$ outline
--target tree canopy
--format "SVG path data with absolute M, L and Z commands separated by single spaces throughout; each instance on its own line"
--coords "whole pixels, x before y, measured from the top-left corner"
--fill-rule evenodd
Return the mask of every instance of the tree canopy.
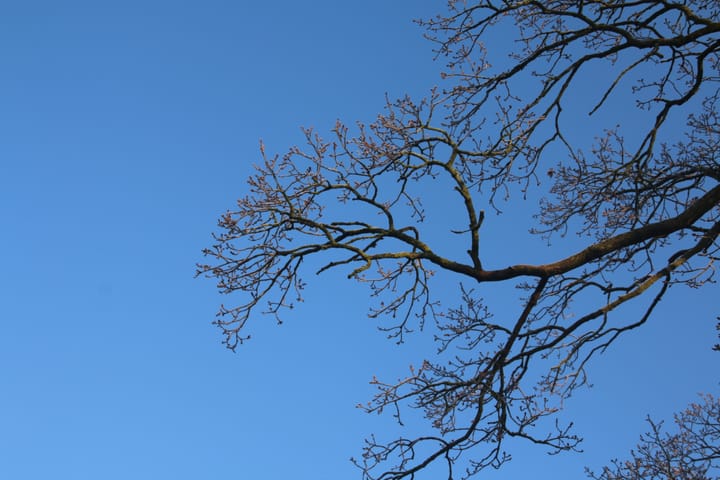
M 371 412 L 391 408 L 397 417 L 408 408 L 421 410 L 428 422 L 426 435 L 383 442 L 370 438 L 358 463 L 367 479 L 395 480 L 414 477 L 431 463 L 444 462 L 450 478 L 467 478 L 487 467 L 497 467 L 507 460 L 504 442 L 512 436 L 560 451 L 575 449 L 580 439 L 560 415 L 563 401 L 587 382 L 586 365 L 625 333 L 645 324 L 671 285 L 699 288 L 713 282 L 720 245 L 720 125 L 718 118 L 720 67 L 720 5 L 716 1 L 488 0 L 450 1 L 446 13 L 419 21 L 446 67 L 441 84 L 422 99 L 405 97 L 390 101 L 375 122 L 351 127 L 339 122 L 327 137 L 306 128 L 306 143 L 275 156 L 261 146 L 262 163 L 249 181 L 249 193 L 220 219 L 214 245 L 204 251 L 210 262 L 199 265 L 198 272 L 216 279 L 220 292 L 237 294 L 238 303 L 221 307 L 216 322 L 232 350 L 247 338 L 246 323 L 255 314 L 268 313 L 280 319 L 303 291 L 303 268 L 311 257 L 323 262 L 316 273 L 338 268 L 369 287 L 376 304 L 369 313 L 397 340 L 419 324 L 432 323 L 441 353 L 429 352 L 420 366 L 399 382 L 376 381 L 377 395 L 364 407 Z M 583 247 L 550 260 L 519 264 L 519 253 L 510 249 L 488 259 L 481 240 L 494 234 L 484 223 L 486 212 L 501 214 L 506 205 L 534 200 L 535 220 L 530 232 L 552 242 L 569 233 L 577 236 Z M 442 196 L 464 217 L 464 225 L 444 232 L 463 241 L 461 251 L 446 255 L 426 221 L 425 200 L 430 185 L 447 187 Z M 438 272 L 456 277 L 461 303 L 451 306 L 431 295 Z M 493 305 L 485 284 L 507 283 L 520 288 L 516 305 Z M 645 305 L 638 316 L 617 315 L 617 310 L 630 301 Z M 460 457 L 467 467 L 453 471 Z

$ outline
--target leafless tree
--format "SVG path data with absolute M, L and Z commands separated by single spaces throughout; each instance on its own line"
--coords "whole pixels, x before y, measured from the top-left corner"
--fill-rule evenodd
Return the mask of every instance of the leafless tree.
M 663 433 L 661 424 L 648 419 L 651 430 L 641 437 L 637 449 L 631 452 L 631 459 L 625 461 L 615 460 L 598 475 L 588 470 L 589 477 L 598 480 L 710 480 L 711 470 L 718 471 L 720 456 L 720 400 L 710 395 L 705 395 L 700 403 L 693 403 L 686 410 L 675 416 L 676 433 Z
M 266 312 L 279 318 L 303 291 L 302 267 L 320 261 L 318 272 L 343 268 L 349 277 L 366 284 L 377 303 L 370 312 L 397 341 L 417 325 L 433 328 L 440 347 L 399 382 L 375 381 L 379 392 L 364 408 L 372 412 L 390 408 L 399 421 L 405 409 L 419 409 L 429 421 L 426 435 L 385 441 L 368 438 L 362 457 L 356 460 L 366 479 L 394 480 L 414 477 L 431 464 L 445 463 L 449 478 L 467 478 L 487 467 L 498 467 L 509 458 L 504 449 L 507 438 L 521 438 L 557 451 L 574 449 L 580 440 L 558 416 L 564 399 L 586 382 L 586 365 L 624 333 L 645 324 L 672 284 L 700 288 L 713 280 L 720 230 L 720 127 L 717 108 L 720 67 L 720 5 L 717 1 L 497 0 L 468 1 L 449 0 L 447 13 L 421 22 L 446 68 L 441 85 L 420 101 L 407 97 L 392 101 L 374 123 L 351 128 L 339 122 L 326 139 L 311 129 L 305 130 L 307 145 L 291 148 L 285 155 L 270 155 L 261 145 L 262 163 L 249 181 L 249 193 L 220 219 L 214 245 L 203 252 L 211 261 L 200 265 L 197 272 L 216 279 L 222 293 L 235 293 L 239 302 L 220 309 L 216 322 L 232 350 L 247 337 L 246 324 L 255 313 Z M 550 262 L 516 263 L 528 253 L 508 250 L 489 256 L 480 243 L 494 232 L 483 225 L 486 209 L 499 215 L 506 205 L 539 197 L 533 233 L 554 242 L 570 231 L 585 245 Z M 465 222 L 444 232 L 465 242 L 459 252 L 444 253 L 438 225 L 427 222 L 423 199 L 431 189 L 437 198 L 437 185 L 448 186 L 443 202 L 454 201 Z M 517 303 L 498 305 L 483 301 L 490 283 L 500 282 L 521 288 Z M 461 300 L 453 307 L 432 296 L 435 278 L 455 275 Z M 638 316 L 616 314 L 629 302 L 644 307 Z

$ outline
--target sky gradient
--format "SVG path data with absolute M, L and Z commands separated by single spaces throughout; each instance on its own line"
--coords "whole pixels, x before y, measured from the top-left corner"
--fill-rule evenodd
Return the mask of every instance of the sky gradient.
M 210 246 L 217 217 L 246 192 L 245 180 L 258 160 L 259 139 L 279 153 L 301 140 L 300 125 L 326 130 L 338 119 L 372 121 L 389 97 L 424 94 L 441 80 L 429 45 L 411 19 L 436 13 L 443 1 L 278 2 L 187 1 L 61 2 L 29 1 L 0 3 L 0 215 L 4 226 L 0 241 L 3 274 L 0 278 L 0 478 L 18 480 L 281 478 L 335 479 L 361 477 L 347 459 L 360 453 L 363 438 L 374 431 L 389 437 L 397 432 L 391 418 L 364 414 L 354 406 L 370 398 L 372 375 L 394 379 L 433 351 L 432 343 L 420 333 L 399 347 L 385 338 L 365 316 L 369 303 L 364 288 L 344 281 L 342 272 L 330 273 L 309 283 L 306 302 L 279 328 L 267 317 L 252 323 L 252 340 L 233 354 L 222 346 L 220 332 L 210 324 L 221 299 L 211 282 L 192 278 L 203 247 Z M 714 284 L 701 291 L 672 290 L 650 326 L 628 335 L 591 368 L 594 387 L 570 399 L 568 413 L 586 439 L 584 454 L 549 457 L 537 449 L 519 448 L 507 469 L 488 476 L 531 475 L 536 479 L 582 477 L 583 465 L 598 467 L 634 446 L 647 414 L 666 419 L 704 391 L 717 393 L 717 355 L 712 353 L 718 289 Z

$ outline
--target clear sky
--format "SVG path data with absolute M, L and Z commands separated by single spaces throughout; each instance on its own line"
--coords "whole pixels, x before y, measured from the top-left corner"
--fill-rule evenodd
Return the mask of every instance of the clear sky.
M 440 81 L 427 41 L 410 19 L 435 13 L 445 2 L 398 0 L 276 2 L 123 0 L 0 2 L 0 260 L 0 479 L 26 480 L 282 478 L 335 479 L 360 477 L 347 458 L 360 452 L 363 437 L 374 431 L 389 437 L 397 432 L 390 417 L 367 416 L 354 407 L 371 396 L 372 374 L 392 379 L 433 351 L 421 334 L 400 347 L 388 342 L 365 315 L 368 305 L 364 290 L 331 273 L 310 283 L 307 300 L 281 327 L 262 317 L 251 325 L 252 340 L 234 354 L 224 348 L 211 320 L 222 299 L 209 281 L 193 279 L 194 265 L 210 242 L 217 217 L 245 193 L 245 180 L 258 156 L 259 138 L 277 152 L 300 140 L 299 125 L 328 129 L 337 118 L 371 121 L 384 105 L 384 95 L 422 94 Z M 582 465 L 596 466 L 625 453 L 636 441 L 647 413 L 663 419 L 695 399 L 699 391 L 717 391 L 717 354 L 712 354 L 718 287 L 695 292 L 672 291 L 649 327 L 630 334 L 592 368 L 594 388 L 573 397 L 567 409 L 586 438 L 585 454 L 550 457 L 535 449 L 517 449 L 514 462 L 503 473 L 551 479 L 582 476 Z

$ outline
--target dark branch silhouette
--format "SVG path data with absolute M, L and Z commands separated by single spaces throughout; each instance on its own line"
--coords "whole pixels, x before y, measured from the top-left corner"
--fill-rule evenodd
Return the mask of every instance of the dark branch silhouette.
M 428 422 L 427 435 L 384 441 L 371 437 L 357 462 L 367 479 L 411 479 L 433 462 L 445 462 L 450 478 L 467 478 L 487 467 L 498 467 L 510 458 L 504 446 L 508 437 L 522 438 L 555 451 L 574 450 L 580 439 L 558 415 L 566 398 L 586 383 L 586 365 L 622 335 L 645 324 L 672 284 L 699 288 L 713 280 L 720 244 L 720 127 L 717 110 L 720 74 L 720 4 L 714 1 L 492 1 L 450 1 L 448 13 L 420 22 L 447 65 L 442 87 L 418 102 L 408 97 L 392 101 L 374 123 L 352 129 L 339 122 L 327 139 L 307 128 L 305 146 L 292 148 L 284 155 L 269 155 L 261 145 L 262 163 L 249 181 L 249 193 L 220 219 L 214 245 L 204 251 L 210 262 L 199 266 L 198 273 L 215 279 L 222 293 L 233 293 L 239 303 L 221 309 L 216 320 L 231 350 L 247 338 L 246 322 L 260 311 L 280 318 L 302 293 L 305 261 L 314 258 L 317 273 L 336 268 L 368 286 L 377 303 L 370 313 L 398 342 L 417 325 L 432 324 L 440 347 L 406 378 L 388 384 L 377 380 L 378 394 L 362 408 L 375 413 L 391 407 L 398 421 L 406 408 L 421 410 Z M 585 246 L 574 252 L 560 252 L 551 263 L 517 263 L 529 253 L 506 250 L 504 259 L 483 251 L 481 237 L 494 235 L 491 227 L 484 226 L 485 213 L 528 198 L 539 198 L 533 233 L 551 240 L 573 232 Z M 461 227 L 443 232 L 465 240 L 465 248 L 447 255 L 436 238 L 444 226 L 427 221 L 423 200 L 435 185 L 448 187 L 442 198 L 466 219 Z M 463 301 L 454 307 L 431 296 L 437 275 L 455 275 Z M 508 282 L 522 289 L 516 305 L 485 303 L 488 282 Z M 639 317 L 611 314 L 629 301 L 645 304 Z M 631 119 L 611 105 L 621 100 Z

